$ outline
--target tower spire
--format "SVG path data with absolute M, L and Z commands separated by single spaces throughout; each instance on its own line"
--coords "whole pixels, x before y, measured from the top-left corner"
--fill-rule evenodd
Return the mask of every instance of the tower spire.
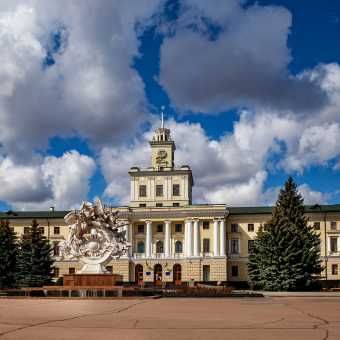
M 164 106 L 161 106 L 161 128 L 164 129 L 164 112 L 163 112 L 165 108 Z

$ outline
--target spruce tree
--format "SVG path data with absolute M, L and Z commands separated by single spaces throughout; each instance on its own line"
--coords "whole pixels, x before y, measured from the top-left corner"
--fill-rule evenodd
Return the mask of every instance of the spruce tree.
M 15 285 L 16 262 L 17 250 L 16 236 L 14 232 L 10 227 L 8 220 L 1 220 L 0 225 L 0 289 L 7 288 L 13 288 Z
M 290 176 L 283 187 L 280 191 L 278 199 L 274 208 L 271 220 L 265 226 L 265 228 L 261 227 L 255 240 L 252 254 L 249 255 L 248 270 L 251 285 L 255 288 L 274 291 L 310 290 L 314 287 L 321 271 L 320 248 L 320 241 L 318 236 L 312 227 L 307 224 L 308 220 L 304 214 L 304 209 L 303 198 L 298 192 L 297 187 L 292 178 Z
M 33 220 L 29 232 L 23 235 L 19 247 L 19 254 L 17 262 L 17 281 L 19 286 L 24 287 L 38 287 L 51 283 L 53 261 L 51 255 L 51 248 L 47 239 L 41 232 L 38 224 L 36 220 Z

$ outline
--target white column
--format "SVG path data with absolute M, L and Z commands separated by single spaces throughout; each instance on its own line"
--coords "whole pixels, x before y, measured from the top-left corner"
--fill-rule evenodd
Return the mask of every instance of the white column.
M 186 230 L 185 231 L 185 249 L 186 247 L 185 252 L 185 256 L 190 257 L 192 256 L 192 222 L 191 220 L 187 220 L 185 226 Z
M 198 257 L 200 253 L 199 244 L 199 220 L 194 220 L 193 233 L 193 244 L 194 248 L 193 252 L 193 256 Z
M 183 250 L 183 255 L 186 256 L 187 252 L 187 237 L 188 239 L 187 234 L 188 229 L 187 226 L 187 221 L 185 221 L 184 224 L 184 235 Z
M 165 257 L 169 257 L 171 254 L 171 242 L 170 244 L 171 236 L 171 222 L 169 221 L 165 221 L 165 234 L 164 247 L 164 251 Z
M 151 257 L 152 253 L 152 222 L 150 221 L 146 221 L 146 239 L 145 250 L 145 254 L 147 258 Z
M 226 232 L 225 221 L 224 219 L 220 221 L 220 252 L 220 256 L 225 256 L 226 254 Z
M 213 247 L 214 251 L 213 255 L 215 256 L 219 256 L 219 229 L 218 231 L 219 224 L 218 220 L 214 220 L 213 238 Z
M 132 223 L 127 222 L 127 224 L 125 226 L 125 236 L 126 240 L 129 244 L 130 245 L 126 254 L 126 256 L 131 256 L 132 254 Z
M 326 256 L 330 254 L 331 249 L 331 245 L 330 238 L 328 235 L 327 240 L 327 252 Z

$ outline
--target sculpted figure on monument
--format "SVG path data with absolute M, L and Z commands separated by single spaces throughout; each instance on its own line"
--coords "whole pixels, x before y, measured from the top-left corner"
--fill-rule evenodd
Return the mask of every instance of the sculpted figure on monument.
M 123 230 L 126 225 L 118 222 L 118 211 L 114 211 L 110 208 L 104 208 L 100 200 L 96 200 L 94 204 L 87 202 L 83 202 L 79 210 L 72 211 L 66 215 L 64 219 L 69 226 L 69 235 L 66 241 L 61 243 L 61 252 L 62 256 L 65 260 L 78 259 L 86 264 L 79 273 L 107 273 L 104 265 L 113 258 L 118 258 L 127 252 L 129 245 L 126 239 L 126 232 Z

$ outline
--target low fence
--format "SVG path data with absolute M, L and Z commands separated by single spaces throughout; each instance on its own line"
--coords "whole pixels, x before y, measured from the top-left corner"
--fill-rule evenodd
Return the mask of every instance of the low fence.
M 35 297 L 68 298 L 111 298 L 134 297 L 244 297 L 259 297 L 263 294 L 253 293 L 242 294 L 234 292 L 231 287 L 206 285 L 202 284 L 198 284 L 195 286 L 183 286 L 171 288 L 149 287 L 142 288 L 138 287 L 108 286 L 54 286 L 32 287 L 17 289 L 0 290 L 0 296 L 7 297 Z

